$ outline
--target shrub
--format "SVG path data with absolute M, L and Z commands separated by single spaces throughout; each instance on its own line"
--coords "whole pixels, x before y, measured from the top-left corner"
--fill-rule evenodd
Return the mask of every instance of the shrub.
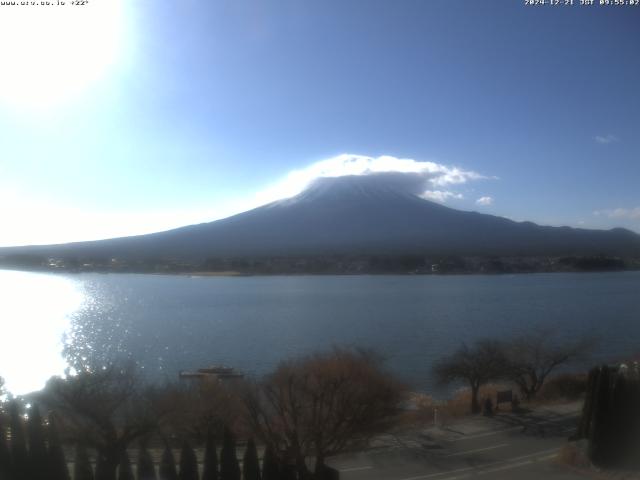
M 220 480 L 240 480 L 241 476 L 241 473 L 236 454 L 236 443 L 235 438 L 230 430 L 225 427 L 224 432 L 224 438 L 222 450 L 220 456 Z
M 584 395 L 587 388 L 587 374 L 561 374 L 549 379 L 543 386 L 539 394 L 539 399 L 544 401 L 567 400 L 580 400 Z
M 73 476 L 74 480 L 92 480 L 94 479 L 92 467 L 87 453 L 84 447 L 79 444 L 76 447 L 74 469 L 74 474 Z
M 178 475 L 174 456 L 168 444 L 164 450 L 161 459 L 159 467 L 159 474 L 160 480 L 178 480 Z
M 134 476 L 129 456 L 126 450 L 125 450 L 122 455 L 118 469 L 118 480 L 135 480 L 135 476 Z
M 262 480 L 280 480 L 280 467 L 277 459 L 271 447 L 267 446 L 264 454 L 262 466 Z
M 29 411 L 29 420 L 27 424 L 27 433 L 29 444 L 30 475 L 33 480 L 48 480 L 50 472 L 48 466 L 48 454 L 45 439 L 45 434 L 42 420 L 38 406 L 34 404 Z
M 195 453 L 187 441 L 184 441 L 180 458 L 180 465 L 179 480 L 198 480 L 198 461 Z
M 151 456 L 149 452 L 146 447 L 143 443 L 140 447 L 138 454 L 137 472 L 137 476 L 138 480 L 156 480 L 157 478 L 153 461 Z
M 48 452 L 50 473 L 50 480 L 69 480 L 70 478 L 69 472 L 63 448 L 58 433 L 56 420 L 53 415 L 49 415 L 49 424 L 48 428 L 49 446 Z
M 257 451 L 254 441 L 250 439 L 247 444 L 244 456 L 243 463 L 243 480 L 260 480 L 260 475 L 259 462 L 258 458 Z
M 204 463 L 202 480 L 218 480 L 218 462 L 215 439 L 212 431 L 209 428 L 207 435 L 206 441 Z
M 23 420 L 18 402 L 15 400 L 10 403 L 9 409 L 10 413 L 11 445 L 12 466 L 13 476 L 15 480 L 30 480 L 29 469 L 29 457 L 27 451 Z

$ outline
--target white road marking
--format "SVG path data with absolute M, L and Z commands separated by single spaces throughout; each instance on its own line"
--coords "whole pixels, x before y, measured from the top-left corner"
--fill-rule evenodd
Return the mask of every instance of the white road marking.
M 467 473 L 459 476 L 449 477 L 445 477 L 438 480 L 457 480 L 471 477 L 472 475 L 475 476 L 503 471 L 518 468 L 525 466 L 530 465 L 534 463 L 539 462 L 550 460 L 556 457 L 556 454 L 552 454 L 547 456 L 515 463 L 511 463 L 503 466 L 491 469 L 484 470 L 480 470 L 472 473 Z
M 451 474 L 474 471 L 474 474 L 489 473 L 489 471 L 483 470 L 487 467 L 502 465 L 501 469 L 516 468 L 525 464 L 522 462 L 517 462 L 520 460 L 531 459 L 530 462 L 537 461 L 545 461 L 554 457 L 559 449 L 557 448 L 551 449 L 542 451 L 505 460 L 487 463 L 485 464 L 472 467 L 468 467 L 447 471 L 411 477 L 400 479 L 403 480 L 422 480 L 441 476 Z M 464 475 L 461 477 L 446 477 L 439 480 L 453 480 L 457 478 L 462 478 L 468 475 Z M 537 459 L 531 457 L 546 455 Z M 554 454 L 547 455 L 552 452 Z
M 349 472 L 365 470 L 371 469 L 374 467 L 370 466 L 363 466 L 361 467 L 342 468 L 338 470 L 341 472 Z
M 558 424 L 576 415 L 571 414 L 566 414 L 567 418 L 558 418 L 546 420 L 542 420 L 538 422 L 529 424 L 524 424 L 504 429 L 490 431 L 477 434 L 473 434 L 450 440 L 452 442 L 462 441 L 485 437 L 507 432 L 516 431 L 525 429 L 534 428 L 539 425 L 547 425 L 556 423 Z M 576 427 L 570 426 L 566 426 L 563 431 L 573 429 Z
M 519 426 L 517 427 L 508 428 L 506 429 L 496 430 L 488 432 L 466 436 L 450 440 L 452 442 L 462 441 L 475 439 L 498 434 L 513 431 L 520 430 L 523 428 Z
M 505 447 L 509 445 L 509 444 L 504 443 L 506 444 L 503 444 L 487 447 L 470 450 L 454 453 L 453 454 L 445 455 L 445 457 L 453 457 L 468 454 L 480 452 Z

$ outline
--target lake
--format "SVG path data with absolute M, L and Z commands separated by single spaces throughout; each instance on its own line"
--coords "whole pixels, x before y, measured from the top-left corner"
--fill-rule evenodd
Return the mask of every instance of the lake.
M 13 392 L 22 393 L 41 387 L 49 376 L 62 373 L 67 364 L 61 353 L 64 348 L 69 358 L 98 365 L 116 358 L 134 358 L 149 378 L 176 380 L 178 371 L 225 363 L 255 375 L 269 372 L 282 359 L 340 344 L 374 348 L 387 357 L 388 366 L 418 389 L 439 395 L 444 392 L 433 383 L 429 370 L 434 361 L 466 342 L 483 337 L 513 335 L 533 327 L 553 327 L 561 337 L 572 338 L 585 332 L 601 338 L 593 363 L 640 352 L 640 272 L 553 274 L 430 276 L 293 276 L 205 277 L 123 274 L 40 274 L 0 270 L 0 317 L 3 341 L 0 350 L 0 372 Z

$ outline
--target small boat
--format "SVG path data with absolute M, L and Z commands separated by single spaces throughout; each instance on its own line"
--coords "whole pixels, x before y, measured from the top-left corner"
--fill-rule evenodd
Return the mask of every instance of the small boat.
M 234 368 L 232 367 L 222 365 L 218 366 L 214 365 L 206 368 L 203 368 L 196 370 L 200 373 L 209 374 L 229 374 L 234 373 Z
M 179 377 L 182 379 L 196 379 L 200 380 L 211 379 L 222 380 L 243 378 L 244 374 L 235 370 L 234 368 L 222 365 L 216 365 L 204 368 L 201 368 L 194 372 L 184 371 L 179 371 Z

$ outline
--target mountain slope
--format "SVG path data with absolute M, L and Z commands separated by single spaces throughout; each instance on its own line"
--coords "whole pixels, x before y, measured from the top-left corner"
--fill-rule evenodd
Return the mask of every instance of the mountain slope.
M 51 246 L 0 248 L 0 255 L 29 253 L 51 256 L 68 256 L 134 259 L 154 257 L 176 260 L 201 261 L 209 257 L 344 254 L 392 254 L 396 253 L 482 255 L 586 255 L 601 254 L 627 256 L 640 256 L 640 235 L 624 229 L 596 230 L 538 226 L 530 222 L 515 222 L 501 217 L 452 209 L 423 199 L 407 192 L 401 183 L 390 181 L 389 174 L 319 179 L 297 197 L 279 201 L 221 220 L 143 236 Z

